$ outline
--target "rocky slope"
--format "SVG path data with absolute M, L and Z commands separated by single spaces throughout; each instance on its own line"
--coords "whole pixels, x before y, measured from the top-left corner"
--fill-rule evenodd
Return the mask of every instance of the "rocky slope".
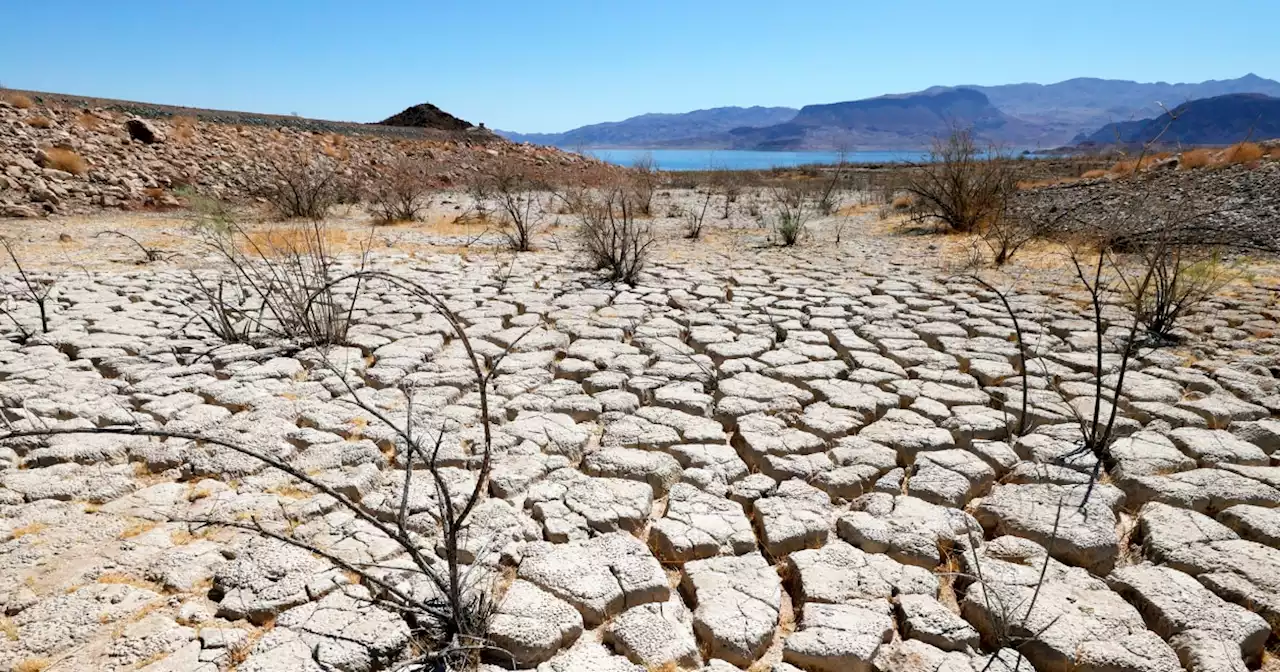
M 409 154 L 431 160 L 442 182 L 456 182 L 477 171 L 499 163 L 570 176 L 601 168 L 600 162 L 551 148 L 512 144 L 486 132 L 432 130 L 210 112 L 200 116 L 190 109 L 158 112 L 156 107 L 107 105 L 83 108 L 84 99 L 44 98 L 25 110 L 0 100 L 0 217 L 26 217 L 81 212 L 95 208 L 134 208 L 160 201 L 173 202 L 174 190 L 185 186 L 202 193 L 234 200 L 249 196 L 255 177 L 267 169 L 267 158 L 294 151 L 324 153 L 351 176 L 371 176 L 398 156 Z M 145 111 L 155 116 L 147 120 L 136 115 Z
M 1096 131 L 1078 136 L 1071 142 L 1078 145 L 1109 146 L 1114 145 L 1139 145 L 1152 142 L 1170 146 L 1193 145 L 1227 145 L 1248 140 L 1264 140 L 1280 137 L 1280 98 L 1259 94 L 1231 94 L 1188 102 L 1152 118 L 1107 124 Z

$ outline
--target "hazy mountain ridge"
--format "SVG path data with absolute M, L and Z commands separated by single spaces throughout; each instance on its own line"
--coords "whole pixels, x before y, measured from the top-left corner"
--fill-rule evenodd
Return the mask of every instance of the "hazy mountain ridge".
M 1139 82 L 1093 78 L 1077 78 L 1051 84 L 1022 83 L 990 86 L 936 86 L 917 92 L 793 108 L 716 108 L 681 114 L 646 114 L 620 121 L 585 126 L 562 133 L 544 134 L 497 133 L 512 140 L 571 147 L 687 148 L 714 149 L 914 149 L 926 147 L 938 133 L 945 132 L 952 122 L 973 126 L 982 140 L 1016 148 L 1049 148 L 1063 145 L 1080 136 L 1095 133 L 1103 124 L 1131 122 L 1159 116 L 1162 104 L 1169 109 L 1190 101 L 1238 93 L 1258 93 L 1280 98 L 1280 83 L 1251 74 L 1239 78 L 1191 83 Z
M 751 107 L 721 107 L 682 113 L 647 113 L 616 122 L 605 122 L 581 127 L 562 133 L 537 133 L 527 134 L 505 131 L 496 131 L 511 141 L 556 145 L 562 147 L 619 147 L 680 146 L 709 142 L 711 138 L 735 128 L 773 125 L 787 121 L 796 115 L 796 108 L 755 106 Z
M 1108 124 L 1090 134 L 1082 134 L 1073 139 L 1072 144 L 1106 145 L 1119 144 L 1141 144 L 1156 140 L 1163 145 L 1226 145 L 1250 139 L 1256 140 L 1280 137 L 1280 98 L 1254 93 L 1243 94 L 1237 93 L 1190 101 L 1152 118 Z

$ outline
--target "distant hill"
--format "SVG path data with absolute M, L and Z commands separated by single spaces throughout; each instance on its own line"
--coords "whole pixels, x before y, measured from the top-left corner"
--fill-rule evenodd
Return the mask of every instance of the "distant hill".
M 463 131 L 473 128 L 473 124 L 454 116 L 429 103 L 422 103 L 410 107 L 395 115 L 377 123 L 384 126 L 425 128 L 454 131 Z
M 775 125 L 791 119 L 798 112 L 793 107 L 723 107 L 678 114 L 651 113 L 629 118 L 622 121 L 601 123 L 578 128 L 562 133 L 525 134 L 503 131 L 496 132 L 511 141 L 570 147 L 629 148 L 675 146 L 714 146 L 713 137 L 735 128 Z
M 939 105 L 957 106 L 942 113 L 983 125 L 985 139 L 1016 148 L 1059 147 L 1082 133 L 1092 133 L 1105 124 L 1153 118 L 1162 113 L 1161 105 L 1171 108 L 1189 101 L 1240 93 L 1258 93 L 1280 98 L 1280 82 L 1249 74 L 1239 78 L 1192 83 L 1140 82 L 1080 77 L 1052 84 L 1023 83 L 991 86 L 937 86 L 918 92 L 822 105 L 808 105 L 797 112 L 791 108 L 718 108 L 681 114 L 646 114 L 619 122 L 592 125 L 557 134 L 526 134 L 498 131 L 508 139 L 567 147 L 835 149 L 845 145 L 857 149 L 915 149 L 929 146 Z M 985 105 L 963 93 L 957 98 L 928 98 L 965 91 L 984 95 Z M 895 108 L 891 100 L 908 101 Z
M 1153 118 L 1108 124 L 1091 133 L 1078 135 L 1072 143 L 1085 145 L 1140 144 L 1149 142 L 1159 137 L 1159 143 L 1167 145 L 1228 145 L 1248 139 L 1257 140 L 1280 137 L 1280 98 L 1259 94 L 1229 94 L 1185 103 Z
M 738 149 L 775 150 L 795 150 L 849 147 L 861 149 L 887 149 L 928 146 L 934 137 L 947 133 L 953 126 L 972 127 L 979 139 L 997 142 L 1019 139 L 1024 140 L 1035 135 L 1036 129 L 1025 122 L 1007 115 L 992 105 L 985 95 L 976 91 L 961 89 L 928 94 L 890 96 L 847 102 L 805 106 L 790 122 L 762 128 L 730 130 L 731 145 Z
M 1026 83 L 990 86 L 932 87 L 923 93 L 962 88 L 980 91 L 1001 111 L 1042 127 L 1041 145 L 1061 144 L 1079 133 L 1093 130 L 1107 123 L 1130 121 L 1154 117 L 1163 113 L 1161 106 L 1170 109 L 1188 101 L 1238 93 L 1258 93 L 1280 97 L 1280 83 L 1251 73 L 1239 78 L 1192 83 L 1140 82 L 1091 78 L 1076 78 L 1048 85 Z

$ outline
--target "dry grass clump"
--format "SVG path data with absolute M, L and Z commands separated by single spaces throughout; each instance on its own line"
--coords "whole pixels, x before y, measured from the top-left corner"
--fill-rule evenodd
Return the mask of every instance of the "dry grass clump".
M 1210 150 L 1201 148 L 1187 151 L 1182 153 L 1179 164 L 1179 169 L 1187 170 L 1209 166 L 1213 164 L 1215 160 L 1214 153 Z
M 36 115 L 27 118 L 26 123 L 32 127 L 42 129 L 47 129 L 51 128 L 53 124 L 52 120 L 44 116 Z
M 1110 172 L 1117 175 L 1129 175 L 1139 171 L 1146 170 L 1156 163 L 1172 156 L 1169 152 L 1162 152 L 1143 156 L 1137 159 L 1132 159 L 1122 160 L 1113 165 Z
M 47 524 L 36 522 L 27 525 L 15 528 L 11 532 L 11 539 L 18 539 L 24 536 L 36 534 L 47 528 Z
M 87 164 L 83 158 L 75 152 L 64 148 L 52 148 L 44 151 L 47 158 L 46 167 L 52 168 L 76 175 L 84 175 L 88 169 Z
M 902 211 L 909 210 L 914 205 L 915 201 L 914 197 L 908 194 L 896 196 L 892 201 L 891 206 L 894 211 Z
M 1095 169 L 1084 172 L 1081 176 L 1082 179 L 1094 179 L 1104 177 L 1108 175 L 1109 171 L 1102 169 Z
M 1223 152 L 1220 161 L 1224 164 L 1247 164 L 1261 159 L 1265 153 L 1261 146 L 1256 143 L 1250 142 L 1243 142 L 1233 145 Z
M 197 121 L 193 116 L 182 115 L 173 117 L 171 121 L 171 135 L 175 140 L 182 141 L 187 141 L 194 138 Z
M 87 130 L 99 130 L 103 124 L 103 120 L 99 117 L 88 111 L 78 114 L 75 118 L 75 124 L 78 126 Z
M 13 672 L 42 672 L 50 667 L 53 663 L 50 659 L 42 657 L 33 657 L 25 659 L 14 664 L 12 668 Z
M 18 109 L 30 109 L 34 104 L 33 100 L 24 94 L 9 92 L 2 95 L 0 99 L 12 106 Z

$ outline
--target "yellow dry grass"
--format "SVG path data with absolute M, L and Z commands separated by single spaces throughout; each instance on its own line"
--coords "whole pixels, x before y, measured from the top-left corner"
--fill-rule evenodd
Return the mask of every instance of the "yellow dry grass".
M 143 520 L 136 523 L 125 529 L 119 536 L 120 539 L 127 539 L 135 537 L 145 533 L 155 528 L 157 524 L 152 521 Z
M 47 524 L 36 522 L 13 529 L 11 535 L 13 539 L 18 539 L 25 536 L 36 534 L 46 529 L 47 529 Z
M 283 257 L 306 251 L 313 250 L 319 245 L 323 245 L 329 252 L 336 252 L 355 242 L 347 231 L 336 227 L 326 226 L 316 227 L 310 224 L 297 224 L 280 226 L 245 232 L 240 244 L 242 251 L 252 255 L 260 255 L 268 257 Z
M 171 118 L 171 134 L 174 139 L 183 142 L 191 140 L 195 135 L 197 120 L 191 116 L 182 115 Z
M 5 102 L 18 109 L 26 109 L 31 108 L 34 104 L 31 98 L 23 94 L 15 93 L 5 93 L 2 98 Z
M 1250 142 L 1243 142 L 1233 145 L 1223 152 L 1220 161 L 1225 164 L 1245 164 L 1257 161 L 1264 156 L 1264 151 L 1261 146 L 1256 143 Z
M 75 175 L 84 175 L 88 169 L 87 163 L 80 155 L 73 151 L 63 148 L 51 148 L 44 151 L 47 158 L 46 167 L 66 172 Z
M 47 129 L 51 128 L 53 124 L 52 120 L 44 116 L 36 115 L 27 118 L 26 123 L 33 128 L 43 129 Z
M 82 112 L 75 117 L 75 124 L 80 127 L 89 130 L 99 130 L 103 124 L 103 120 L 97 116 L 89 112 Z
M 43 657 L 31 657 L 15 663 L 12 667 L 12 672 L 43 672 L 49 668 L 53 663 L 50 659 Z
M 891 204 L 892 209 L 900 211 L 908 209 L 914 205 L 914 198 L 910 195 L 901 195 L 894 198 Z
M 1081 176 L 1082 179 L 1094 179 L 1104 177 L 1108 175 L 1109 171 L 1102 169 L 1095 169 L 1084 172 Z
M 1204 167 L 1211 165 L 1215 162 L 1215 153 L 1208 149 L 1201 148 L 1187 151 L 1182 153 L 1179 164 L 1179 169 L 1183 170 L 1187 170 Z
M 0 634 L 2 634 L 10 641 L 19 641 L 19 631 L 17 627 L 9 617 L 0 617 Z

